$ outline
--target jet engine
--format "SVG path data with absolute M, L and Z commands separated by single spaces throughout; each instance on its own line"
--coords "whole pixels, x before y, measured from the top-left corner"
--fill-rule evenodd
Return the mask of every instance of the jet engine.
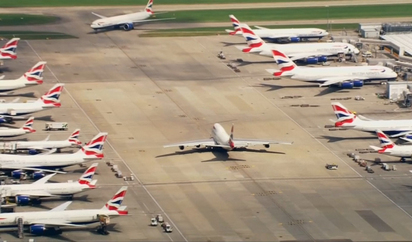
M 38 180 L 44 177 L 45 175 L 45 173 L 41 171 L 36 171 L 31 174 L 32 178 L 32 179 L 37 180 Z
M 321 56 L 317 58 L 318 60 L 318 62 L 327 62 L 327 60 L 328 60 L 326 56 Z
M 30 197 L 22 195 L 18 195 L 20 196 L 16 196 L 15 199 L 16 204 L 21 206 L 28 205 L 30 202 Z
M 33 234 L 38 235 L 42 235 L 46 229 L 44 225 L 38 224 L 34 224 L 36 225 L 31 225 L 30 228 L 30 233 Z
M 122 26 L 122 27 L 125 31 L 129 31 L 133 29 L 134 29 L 134 27 L 133 23 L 127 23 Z
M 12 123 L 13 122 L 13 118 L 12 117 L 8 117 L 0 116 L 0 123 Z
M 290 42 L 299 42 L 302 40 L 298 37 L 291 37 L 289 38 Z
M 39 153 L 36 149 L 29 149 L 29 152 L 27 152 L 31 155 L 35 155 Z
M 270 144 L 264 144 L 265 149 L 266 148 L 269 148 L 270 146 Z
M 11 172 L 11 176 L 16 179 L 24 179 L 26 177 L 26 173 L 24 171 L 20 170 L 15 170 Z
M 185 147 L 182 145 L 180 146 L 179 147 L 180 150 L 184 150 Z
M 364 84 L 365 83 L 361 80 L 357 80 L 353 81 L 353 86 L 356 87 L 362 87 Z
M 354 83 L 352 82 L 342 82 L 340 85 L 341 88 L 344 89 L 350 89 L 354 87 Z
M 305 61 L 306 64 L 317 64 L 318 62 L 318 58 L 316 57 L 309 57 L 311 58 L 306 58 Z

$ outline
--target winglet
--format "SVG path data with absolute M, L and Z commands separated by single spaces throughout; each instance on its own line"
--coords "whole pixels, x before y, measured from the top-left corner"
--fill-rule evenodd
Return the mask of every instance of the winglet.
M 232 122 L 231 132 L 229 142 L 230 147 L 233 149 L 235 147 L 233 139 L 234 135 L 234 125 Z

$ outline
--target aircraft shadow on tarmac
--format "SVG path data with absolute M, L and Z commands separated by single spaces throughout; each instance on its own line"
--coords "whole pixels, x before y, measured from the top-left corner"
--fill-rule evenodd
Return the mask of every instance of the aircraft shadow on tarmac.
M 36 95 L 35 97 L 34 92 L 20 93 L 15 93 L 12 91 L 13 92 L 8 92 L 4 94 L 0 93 L 0 98 L 2 95 L 6 95 L 8 97 L 21 97 L 36 98 Z
M 214 149 L 206 148 L 194 148 L 194 149 L 183 151 L 175 151 L 177 152 L 161 155 L 155 157 L 158 158 L 173 156 L 190 154 L 197 153 L 201 153 L 208 152 L 212 153 L 215 157 L 215 158 L 208 160 L 202 161 L 202 162 L 223 161 L 247 161 L 243 159 L 238 159 L 229 157 L 229 153 L 228 151 L 222 148 L 212 148 Z M 285 154 L 284 152 L 280 152 L 270 151 L 263 149 L 259 150 L 255 149 L 250 149 L 243 148 L 239 149 L 236 149 L 229 152 L 247 152 L 257 153 L 278 154 Z
M 320 87 L 317 85 L 299 85 L 287 86 L 283 86 L 272 84 L 261 83 L 259 87 L 265 87 L 270 89 L 266 90 L 267 91 L 276 91 L 285 88 L 314 88 L 321 89 L 320 93 L 319 93 L 314 96 L 323 96 L 329 94 L 338 92 L 339 93 L 349 93 L 350 91 L 346 89 L 342 89 L 337 87 Z
M 241 45 L 245 47 L 246 48 L 247 46 L 245 42 L 234 43 L 232 42 L 219 42 L 225 45 L 223 46 L 225 47 L 230 46 Z
M 363 140 L 367 139 L 376 140 L 376 142 L 379 142 L 377 138 L 377 137 L 372 136 L 368 136 L 350 137 L 344 137 L 334 136 L 322 135 L 321 138 L 317 138 L 320 139 L 327 139 L 328 141 L 328 143 L 341 142 L 339 141 L 350 140 Z

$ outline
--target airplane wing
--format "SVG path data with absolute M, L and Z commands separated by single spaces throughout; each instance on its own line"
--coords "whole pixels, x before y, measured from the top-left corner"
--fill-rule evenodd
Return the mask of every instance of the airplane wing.
M 66 202 L 50 210 L 49 211 L 49 212 L 64 211 L 66 210 L 68 206 L 73 202 L 71 201 L 67 201 L 69 202 Z
M 263 140 L 245 139 L 234 139 L 234 143 L 236 148 L 245 148 L 251 146 L 261 145 L 280 144 L 285 144 L 290 145 L 294 143 L 292 142 L 275 141 Z
M 268 28 L 259 26 L 254 26 L 255 28 L 260 29 L 266 30 L 270 28 Z
M 17 169 L 21 170 L 36 171 L 41 171 L 49 173 L 51 173 L 66 174 L 66 172 L 54 170 L 47 169 L 43 169 L 30 167 L 12 166 L 8 165 L 6 166 L 0 165 L 0 169 L 10 170 Z
M 20 98 L 17 98 L 13 100 L 9 103 L 17 103 L 18 102 Z
M 213 141 L 215 140 L 210 139 L 206 139 L 204 140 L 189 141 L 187 142 L 177 143 L 166 145 L 165 144 L 164 148 L 173 147 L 185 146 L 184 147 L 194 146 L 199 147 L 197 146 L 215 147 L 223 147 L 218 145 Z
M 325 82 L 319 85 L 321 87 L 328 86 L 341 83 L 346 81 L 355 80 L 362 80 L 365 78 L 359 78 L 352 76 L 335 76 L 331 77 L 326 77 L 316 80 L 319 81 L 323 81 Z
M 108 18 L 106 16 L 100 15 L 96 13 L 92 12 L 92 14 L 100 18 Z
M 52 177 L 57 173 L 52 173 L 54 174 L 50 174 L 46 176 L 45 176 L 42 178 L 32 183 L 33 184 L 44 184 Z

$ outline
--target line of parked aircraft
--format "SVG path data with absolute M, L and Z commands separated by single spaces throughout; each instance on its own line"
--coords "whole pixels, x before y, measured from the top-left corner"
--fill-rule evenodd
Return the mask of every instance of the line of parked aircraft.
M 80 129 L 76 129 L 66 140 L 49 140 L 49 135 L 45 140 L 35 141 L 22 141 L 0 142 L 0 150 L 28 151 L 29 155 L 11 154 L 0 154 L 0 170 L 14 178 L 30 177 L 37 181 L 29 184 L 0 185 L 0 191 L 2 202 L 1 208 L 13 206 L 9 202 L 19 205 L 26 205 L 40 202 L 42 198 L 59 196 L 71 198 L 76 194 L 96 187 L 97 180 L 92 180 L 99 163 L 94 163 L 85 171 L 77 182 L 69 181 L 65 183 L 47 183 L 57 173 L 62 174 L 67 173 L 60 169 L 70 166 L 86 163 L 90 161 L 104 159 L 103 148 L 108 134 L 104 132 L 99 133 L 90 141 L 83 145 L 79 139 Z M 67 202 L 47 212 L 28 212 L 0 214 L 0 227 L 16 227 L 18 219 L 22 219 L 24 225 L 28 227 L 30 233 L 40 235 L 49 229 L 58 230 L 62 227 L 83 227 L 87 224 L 101 221 L 104 218 L 123 215 L 127 214 L 126 206 L 120 206 L 126 193 L 127 187 L 122 187 L 101 209 L 65 210 L 72 202 Z M 61 107 L 60 96 L 63 91 L 64 84 L 56 84 L 47 92 L 36 100 L 21 102 L 17 98 L 11 102 L 0 103 L 0 123 L 12 123 L 16 120 L 27 119 L 24 125 L 20 128 L 0 127 L 0 137 L 13 137 L 31 133 L 36 131 L 33 127 L 34 117 L 24 116 L 52 108 Z M 3 80 L 4 76 L 0 77 L 0 92 L 7 92 L 43 83 L 43 73 L 47 62 L 41 61 L 16 80 Z M 6 43 L 0 50 L 0 59 L 17 59 L 16 51 L 19 39 L 15 38 Z M 76 153 L 54 154 L 65 148 L 80 148 Z
M 319 83 L 319 87 L 332 86 L 347 89 L 362 87 L 365 82 L 386 80 L 391 81 L 396 80 L 397 74 L 392 69 L 382 66 L 357 66 L 335 67 L 326 67 L 312 68 L 303 66 L 299 66 L 294 63 L 315 64 L 325 62 L 332 57 L 340 55 L 357 55 L 360 51 L 354 46 L 348 43 L 337 42 L 317 43 L 304 43 L 291 45 L 266 43 L 261 39 L 271 36 L 272 41 L 276 36 L 280 39 L 296 42 L 317 38 L 321 38 L 329 34 L 325 30 L 309 28 L 301 29 L 264 29 L 252 30 L 246 23 L 240 23 L 238 19 L 234 16 L 230 14 L 230 18 L 234 27 L 234 31 L 226 30 L 231 34 L 241 34 L 245 39 L 249 47 L 237 46 L 243 52 L 256 54 L 273 57 L 280 69 L 267 69 L 266 71 L 277 77 L 289 77 L 293 79 L 309 82 Z

